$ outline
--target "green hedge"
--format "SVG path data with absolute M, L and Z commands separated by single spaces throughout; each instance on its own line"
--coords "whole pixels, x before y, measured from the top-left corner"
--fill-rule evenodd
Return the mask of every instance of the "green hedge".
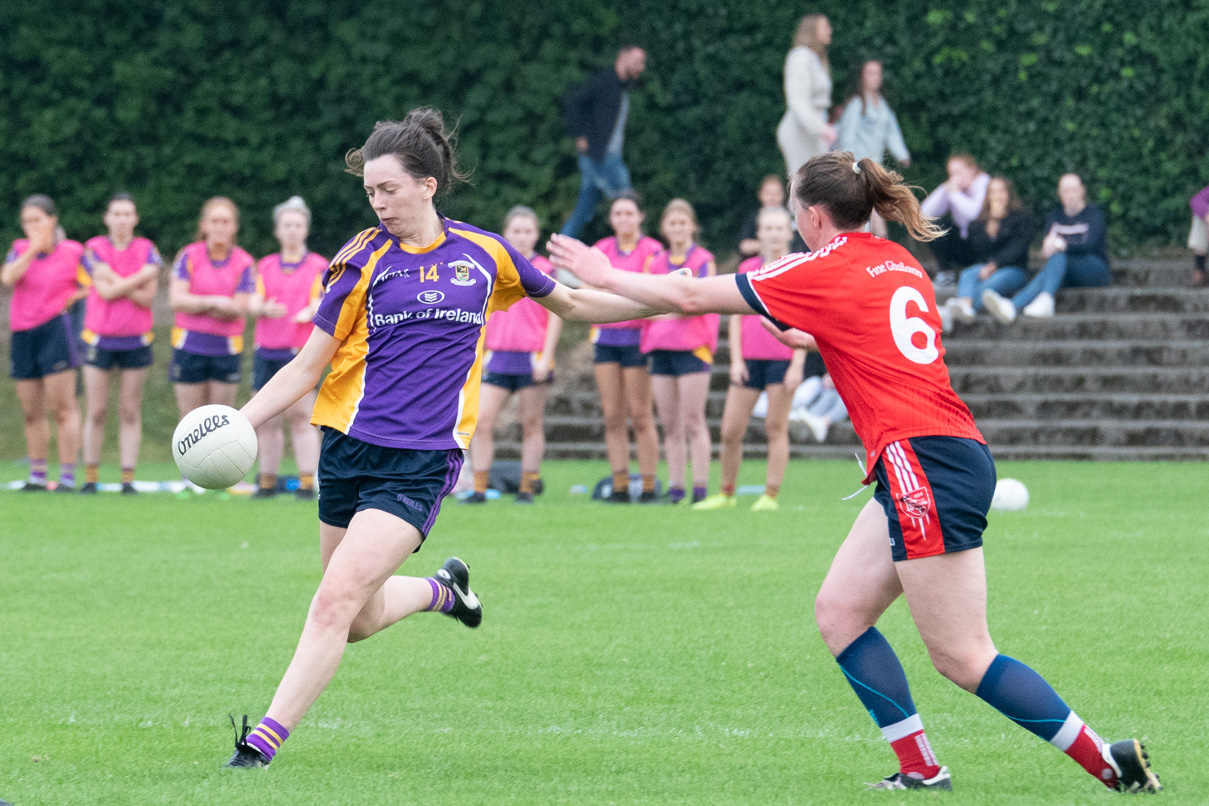
M 350 234 L 374 221 L 355 179 L 342 173 L 342 154 L 361 143 L 376 119 L 399 116 L 420 103 L 435 104 L 459 122 L 460 156 L 474 178 L 447 203 L 449 213 L 491 228 L 514 202 L 530 203 L 556 226 L 571 211 L 578 185 L 571 145 L 564 135 L 559 100 L 568 87 L 608 60 L 619 40 L 639 41 L 650 50 L 649 72 L 634 100 L 626 150 L 636 184 L 654 207 L 676 194 L 697 204 L 708 244 L 729 249 L 761 174 L 783 170 L 773 133 L 782 111 L 781 69 L 798 14 L 810 9 L 774 0 L 634 0 L 617 4 L 466 2 L 334 2 L 248 3 L 170 0 L 159 5 L 77 1 L 49 16 L 38 4 L 5 3 L 0 12 L 0 236 L 16 237 L 16 206 L 27 193 L 46 192 L 57 198 L 68 233 L 79 239 L 101 231 L 100 210 L 110 192 L 128 189 L 140 202 L 144 231 L 170 253 L 190 239 L 201 202 L 212 194 L 230 195 L 244 208 L 243 242 L 256 254 L 273 249 L 268 209 L 294 192 L 303 194 L 317 211 L 312 246 L 330 255 Z M 863 58 L 877 56 L 887 65 L 888 91 L 916 160 L 907 177 L 928 188 L 941 179 L 946 153 L 968 149 L 991 171 L 1008 173 L 1035 207 L 1048 207 L 1058 174 L 1077 169 L 1110 212 L 1113 246 L 1179 242 L 1187 225 L 1186 198 L 1209 180 L 1205 127 L 1209 114 L 1209 61 L 1203 41 L 1209 18 L 1206 0 L 1155 0 L 1143 8 L 1117 0 L 828 3 L 817 4 L 834 22 L 835 103 L 842 102 L 848 78 Z

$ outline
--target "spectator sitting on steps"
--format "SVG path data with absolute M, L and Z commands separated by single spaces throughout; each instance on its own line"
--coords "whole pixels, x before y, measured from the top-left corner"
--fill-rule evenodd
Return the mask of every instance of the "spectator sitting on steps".
M 948 179 L 934 190 L 922 203 L 921 208 L 925 216 L 941 219 L 941 224 L 947 228 L 945 235 L 931 242 L 930 246 L 938 264 L 938 273 L 934 281 L 937 286 L 950 284 L 955 281 L 955 272 L 975 262 L 967 239 L 969 226 L 982 210 L 990 177 L 978 165 L 974 158 L 967 154 L 953 154 L 946 163 Z
M 1188 240 L 1188 248 L 1194 252 L 1194 270 L 1191 286 L 1196 289 L 1209 285 L 1209 276 L 1206 272 L 1206 256 L 1209 251 L 1209 187 L 1205 187 L 1189 200 L 1193 215 Z
M 984 206 L 978 218 L 970 224 L 968 240 L 975 260 L 974 264 L 962 270 L 959 277 L 957 296 L 950 299 L 939 309 L 944 332 L 950 331 L 954 321 L 973 322 L 977 311 L 982 307 L 981 294 L 988 288 L 1005 295 L 1017 292 L 1028 283 L 1028 248 L 1033 236 L 1033 219 L 1016 194 L 1012 182 L 1003 176 L 995 176 L 990 181 Z
M 1057 193 L 1062 204 L 1048 214 L 1045 223 L 1046 234 L 1041 250 L 1047 261 L 1045 266 L 1026 287 L 1009 300 L 991 289 L 982 291 L 982 301 L 987 310 L 999 321 L 1005 324 L 1014 321 L 1018 312 L 1030 317 L 1046 318 L 1053 316 L 1057 290 L 1067 287 L 1100 287 L 1109 285 L 1112 280 L 1107 258 L 1105 217 L 1097 205 L 1087 203 L 1085 185 L 1077 174 L 1067 173 L 1060 180 Z

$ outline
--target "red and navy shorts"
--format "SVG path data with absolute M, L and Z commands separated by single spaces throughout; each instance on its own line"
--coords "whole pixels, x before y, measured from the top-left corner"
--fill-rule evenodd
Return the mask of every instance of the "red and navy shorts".
M 887 515 L 892 556 L 894 562 L 956 552 L 981 547 L 986 518 L 996 485 L 996 473 L 993 459 L 985 444 L 971 439 L 942 436 L 925 436 L 899 440 L 886 446 L 875 468 L 877 483 L 874 496 Z

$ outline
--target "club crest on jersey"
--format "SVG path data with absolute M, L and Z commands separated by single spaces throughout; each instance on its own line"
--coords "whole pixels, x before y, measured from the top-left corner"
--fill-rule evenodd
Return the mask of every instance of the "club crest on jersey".
M 469 286 L 473 285 L 477 282 L 475 278 L 471 277 L 471 270 L 475 267 L 471 263 L 464 261 L 455 261 L 448 264 L 455 272 L 454 278 L 451 282 L 455 285 L 462 286 Z
M 434 305 L 444 300 L 445 294 L 438 290 L 427 290 L 419 293 L 417 297 L 418 301 L 427 305 Z
M 900 497 L 899 500 L 902 504 L 904 509 L 908 515 L 914 518 L 926 518 L 931 508 L 931 499 L 927 489 L 923 488 L 917 488 Z

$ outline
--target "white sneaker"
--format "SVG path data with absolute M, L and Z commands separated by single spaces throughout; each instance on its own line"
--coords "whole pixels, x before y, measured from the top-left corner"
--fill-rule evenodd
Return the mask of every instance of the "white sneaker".
M 985 309 L 998 321 L 1002 324 L 1010 324 L 1016 319 L 1016 309 L 1012 302 L 991 289 L 987 289 L 982 292 L 981 298 Z
M 952 315 L 955 321 L 965 323 L 971 323 L 975 321 L 976 314 L 971 301 L 965 298 L 953 298 L 948 302 L 952 310 Z
M 944 304 L 938 306 L 938 313 L 941 323 L 943 333 L 949 333 L 953 329 L 954 319 L 954 307 L 952 304 L 953 300 L 949 300 Z
M 1021 312 L 1024 316 L 1036 318 L 1049 318 L 1054 316 L 1055 308 L 1055 301 L 1053 296 L 1047 292 L 1043 292 L 1030 303 L 1023 308 Z
M 827 418 L 815 416 L 807 413 L 803 415 L 803 420 L 815 438 L 817 442 L 824 442 L 828 433 L 830 422 Z

